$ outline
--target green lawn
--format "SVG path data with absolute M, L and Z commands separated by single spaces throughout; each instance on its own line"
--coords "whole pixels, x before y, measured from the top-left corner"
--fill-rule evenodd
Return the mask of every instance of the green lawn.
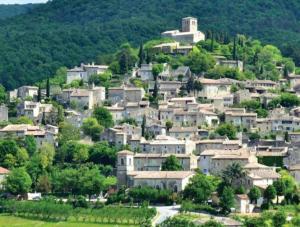
M 138 226 L 130 225 L 121 225 L 101 224 L 96 224 L 69 222 L 49 222 L 34 220 L 25 219 L 17 217 L 5 215 L 0 215 L 0 227 L 53 227 L 51 226 L 60 227 L 136 227 Z

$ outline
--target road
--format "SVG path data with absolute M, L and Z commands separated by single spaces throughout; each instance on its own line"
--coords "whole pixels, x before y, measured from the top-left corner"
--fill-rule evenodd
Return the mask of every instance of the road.
M 176 205 L 178 206 L 156 206 L 152 207 L 157 209 L 158 215 L 153 222 L 153 226 L 154 226 L 161 223 L 170 217 L 172 217 L 179 213 L 180 205 Z

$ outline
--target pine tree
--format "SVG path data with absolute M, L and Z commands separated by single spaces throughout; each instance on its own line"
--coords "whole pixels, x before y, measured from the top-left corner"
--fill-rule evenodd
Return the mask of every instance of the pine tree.
M 48 76 L 46 84 L 46 97 L 49 98 L 50 96 L 50 80 Z
M 143 49 L 143 44 L 141 44 L 140 47 L 138 57 L 139 55 L 139 62 L 138 66 L 141 67 L 141 66 L 144 62 L 145 58 L 144 47 Z

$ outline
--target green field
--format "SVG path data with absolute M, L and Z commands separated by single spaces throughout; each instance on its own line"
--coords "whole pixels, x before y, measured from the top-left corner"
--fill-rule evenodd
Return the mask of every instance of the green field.
M 44 221 L 34 220 L 25 219 L 17 217 L 5 215 L 0 215 L 0 227 L 53 227 L 51 226 L 59 227 L 138 227 L 134 225 L 122 225 L 102 224 L 97 224 L 69 222 L 48 222 Z

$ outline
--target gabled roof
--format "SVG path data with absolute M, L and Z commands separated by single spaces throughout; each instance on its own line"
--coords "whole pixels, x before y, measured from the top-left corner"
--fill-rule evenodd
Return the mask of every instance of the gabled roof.
M 1 175 L 6 174 L 8 174 L 10 171 L 8 169 L 1 167 L 0 168 L 0 173 Z
M 188 177 L 193 176 L 195 173 L 192 171 L 137 171 L 132 173 L 133 177 L 134 175 L 134 179 L 184 179 Z

